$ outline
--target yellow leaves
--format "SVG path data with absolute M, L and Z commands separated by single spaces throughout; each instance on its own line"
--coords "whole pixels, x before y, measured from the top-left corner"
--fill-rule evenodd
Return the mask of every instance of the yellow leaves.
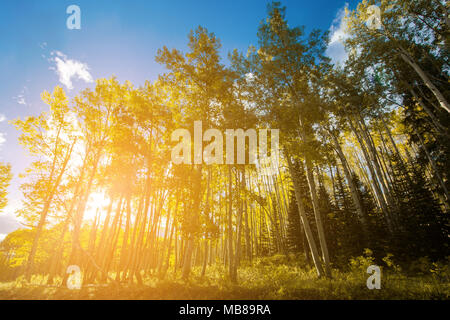
M 249 47 L 247 51 L 246 57 L 249 58 L 255 51 L 256 53 L 256 48 L 252 45 L 250 46 Z
M 271 61 L 273 61 L 274 57 L 269 54 L 268 54 L 261 49 L 260 48 L 257 52 L 261 59 L 262 59 L 268 62 Z
M 51 104 L 51 100 L 52 100 L 51 94 L 48 91 L 44 90 L 46 91 L 42 92 L 41 97 L 42 100 L 49 105 Z
M 43 102 L 50 106 L 51 111 L 50 116 L 57 122 L 64 122 L 65 115 L 68 111 L 68 99 L 62 87 L 56 86 L 52 94 L 47 91 L 45 91 L 41 94 L 41 98 Z
M 0 162 L 0 211 L 5 207 L 7 203 L 7 199 L 6 197 L 7 193 L 7 189 L 12 178 L 11 170 L 11 166 L 10 165 L 6 165 Z
M 349 11 L 348 6 L 345 6 L 344 10 L 345 16 L 348 16 L 350 12 L 350 9 Z
M 47 104 L 51 106 L 54 105 L 60 105 L 62 104 L 67 105 L 68 101 L 67 97 L 63 88 L 57 85 L 54 89 L 53 94 L 51 94 L 47 91 L 44 91 L 41 95 L 41 99 Z

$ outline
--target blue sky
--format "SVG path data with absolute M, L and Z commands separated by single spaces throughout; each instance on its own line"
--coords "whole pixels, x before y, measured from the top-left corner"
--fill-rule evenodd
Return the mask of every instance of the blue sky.
M 39 98 L 43 90 L 52 91 L 56 85 L 61 85 L 71 98 L 82 89 L 93 86 L 92 79 L 115 76 L 121 81 L 130 80 L 136 87 L 146 80 L 154 80 L 165 69 L 154 61 L 157 50 L 165 45 L 170 48 L 185 50 L 189 31 L 200 25 L 215 33 L 221 39 L 223 58 L 235 48 L 245 52 L 248 46 L 257 43 L 256 33 L 260 21 L 266 17 L 267 0 L 169 0 L 163 1 L 141 0 L 0 0 L 0 161 L 12 163 L 14 177 L 10 187 L 9 205 L 0 215 L 0 239 L 19 226 L 14 215 L 15 208 L 20 204 L 20 180 L 17 176 L 30 163 L 30 158 L 17 142 L 18 134 L 7 121 L 28 115 L 36 115 L 48 108 Z M 287 18 L 291 26 L 305 25 L 307 31 L 316 28 L 331 31 L 333 40 L 329 47 L 329 55 L 336 60 L 341 60 L 344 56 L 342 47 L 337 40 L 339 36 L 344 34 L 340 24 L 344 6 L 354 9 L 359 1 L 353 0 L 285 0 L 281 3 L 287 7 Z M 68 15 L 65 8 L 74 4 L 81 8 L 81 30 L 70 30 L 65 26 Z

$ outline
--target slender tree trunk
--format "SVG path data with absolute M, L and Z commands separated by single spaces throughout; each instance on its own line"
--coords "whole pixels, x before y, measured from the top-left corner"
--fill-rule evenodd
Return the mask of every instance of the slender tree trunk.
M 194 192 L 194 199 L 192 209 L 193 218 L 194 222 L 199 222 L 199 214 L 202 191 L 201 183 L 202 181 L 202 166 L 200 165 L 194 172 L 196 181 L 196 185 L 197 189 Z M 187 281 L 191 270 L 191 263 L 194 244 L 193 235 L 190 235 L 185 256 L 185 259 L 183 263 L 183 267 L 182 278 Z
M 424 110 L 430 118 L 432 123 L 438 131 L 439 132 L 447 136 L 449 135 L 448 133 L 448 129 L 446 128 L 442 125 L 434 114 L 426 105 L 423 101 L 412 88 L 408 84 L 410 93 L 411 93 L 419 104 Z
M 232 184 L 232 175 L 231 168 L 232 167 L 228 166 L 228 188 L 229 186 L 228 193 L 229 198 L 228 211 L 228 257 L 229 265 L 228 263 L 229 271 L 229 275 L 232 282 L 236 282 L 234 271 L 234 264 L 233 243 L 233 239 L 232 216 L 233 205 Z
M 427 149 L 420 134 L 416 134 L 416 135 L 419 139 L 421 146 L 425 153 L 428 159 L 441 186 L 446 198 L 447 204 L 449 201 L 449 193 L 447 188 L 443 180 L 440 175 L 436 164 Z
M 313 204 L 313 208 L 315 216 L 316 222 L 322 254 L 323 259 L 325 267 L 325 273 L 327 277 L 332 277 L 328 250 L 322 219 L 318 200 L 314 178 L 312 171 L 312 165 L 307 155 L 305 161 L 306 167 L 307 179 Z
M 126 261 L 128 258 L 128 241 L 130 229 L 131 219 L 131 194 L 128 194 L 126 199 L 127 205 L 126 212 L 127 210 L 126 223 L 125 232 L 122 241 L 121 254 L 120 259 L 119 268 L 117 272 L 117 280 L 121 281 L 120 280 L 120 276 L 122 271 L 125 275 L 126 269 Z
M 201 277 L 204 277 L 206 272 L 207 263 L 208 259 L 208 242 L 209 242 L 206 238 L 204 241 L 204 251 L 203 264 L 201 273 Z
M 394 231 L 389 211 L 387 203 L 384 195 L 380 188 L 379 180 L 377 175 L 376 175 L 374 167 L 373 167 L 371 158 L 368 152 L 362 139 L 353 124 L 350 118 L 348 122 L 354 134 L 358 141 L 362 151 L 368 168 L 373 181 L 372 185 L 383 213 L 389 230 L 392 235 Z
M 305 209 L 303 205 L 303 200 L 301 194 L 299 182 L 294 168 L 291 160 L 289 154 L 285 152 L 291 177 L 293 182 L 294 188 L 300 219 L 303 225 L 305 233 L 311 253 L 314 264 L 319 277 L 324 276 L 324 272 L 322 266 L 315 241 L 307 218 Z
M 440 106 L 445 110 L 450 113 L 450 105 L 442 93 L 434 84 L 430 79 L 424 70 L 414 61 L 406 50 L 400 47 L 400 55 L 403 60 L 413 68 L 425 84 L 431 91 L 438 101 Z
M 31 278 L 31 275 L 33 267 L 34 260 L 38 245 L 39 239 L 43 230 L 46 220 L 53 198 L 56 193 L 66 169 L 67 165 L 69 161 L 74 147 L 77 141 L 75 138 L 72 144 L 66 155 L 58 176 L 57 177 L 44 204 L 44 206 L 40 216 L 40 218 L 30 252 L 28 258 L 26 268 L 25 276 L 28 282 Z M 55 166 L 56 158 L 56 154 L 55 156 L 53 166 Z M 50 180 L 52 180 L 53 170 L 52 172 Z
M 364 229 L 364 234 L 368 235 L 368 228 L 367 215 L 363 208 L 359 195 L 358 191 L 353 180 L 353 178 L 350 172 L 346 158 L 343 152 L 340 144 L 337 138 L 334 134 L 330 132 L 330 135 L 334 144 L 336 152 L 340 160 L 351 192 L 352 198 L 354 204 L 360 220 Z

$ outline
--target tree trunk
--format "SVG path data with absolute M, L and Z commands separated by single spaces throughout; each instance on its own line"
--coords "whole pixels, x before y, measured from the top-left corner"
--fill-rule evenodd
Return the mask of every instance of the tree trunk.
M 67 165 L 72 153 L 74 145 L 76 144 L 77 139 L 74 139 L 73 143 L 67 153 L 65 158 L 60 172 L 53 185 L 47 198 L 40 216 L 40 220 L 36 229 L 36 232 L 28 258 L 27 263 L 25 275 L 26 280 L 29 281 L 31 277 L 35 255 L 37 250 L 39 239 L 43 230 L 46 221 L 47 215 L 51 205 L 54 196 L 65 172 Z M 55 165 L 56 155 L 55 156 L 53 166 Z M 51 175 L 53 175 L 53 171 Z
M 312 200 L 314 213 L 315 217 L 322 254 L 323 259 L 325 267 L 325 273 L 327 277 L 332 277 L 331 271 L 328 249 L 324 230 L 323 225 L 316 189 L 314 178 L 312 171 L 312 165 L 307 155 L 305 161 L 306 167 L 307 179 L 309 187 Z
M 450 113 L 450 105 L 444 96 L 440 91 L 433 83 L 429 78 L 425 71 L 423 71 L 421 67 L 414 61 L 406 50 L 400 47 L 400 55 L 403 60 L 413 68 L 425 84 L 430 90 L 434 95 L 438 101 L 440 106 L 445 110 Z
M 303 200 L 301 194 L 300 187 L 296 173 L 289 155 L 285 152 L 291 177 L 293 182 L 294 188 L 300 219 L 303 225 L 305 233 L 311 253 L 314 264 L 319 277 L 324 276 L 324 272 L 322 266 L 315 241 L 307 218 L 305 209 L 303 205 Z
M 367 215 L 363 208 L 359 195 L 358 191 L 353 180 L 353 178 L 350 172 L 346 158 L 343 152 L 340 144 L 337 138 L 334 134 L 330 132 L 330 135 L 334 144 L 336 152 L 341 162 L 351 193 L 354 204 L 358 215 L 364 229 L 364 234 L 368 235 L 368 228 Z

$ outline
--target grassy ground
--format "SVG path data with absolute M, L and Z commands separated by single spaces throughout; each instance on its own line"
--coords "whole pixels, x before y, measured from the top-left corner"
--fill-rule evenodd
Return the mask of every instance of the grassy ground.
M 194 299 L 202 300 L 255 299 L 409 299 L 435 299 L 446 300 L 450 299 L 450 279 L 447 269 L 443 272 L 426 272 L 407 276 L 395 268 L 382 268 L 381 289 L 369 290 L 366 285 L 368 276 L 366 265 L 369 261 L 354 261 L 351 269 L 345 272 L 334 270 L 333 279 L 318 279 L 314 271 L 273 259 L 258 261 L 251 266 L 244 267 L 239 270 L 239 281 L 237 285 L 233 284 L 225 277 L 223 267 L 211 267 L 204 278 L 198 276 L 200 270 L 194 269 L 190 281 L 185 282 L 169 274 L 166 280 L 161 281 L 149 275 L 142 286 L 135 285 L 106 285 L 84 286 L 79 290 L 70 290 L 65 287 L 48 287 L 41 285 L 43 277 L 34 277 L 30 285 L 19 279 L 13 282 L 6 282 L 0 283 L 0 299 L 158 299 L 171 299 L 175 300 Z

